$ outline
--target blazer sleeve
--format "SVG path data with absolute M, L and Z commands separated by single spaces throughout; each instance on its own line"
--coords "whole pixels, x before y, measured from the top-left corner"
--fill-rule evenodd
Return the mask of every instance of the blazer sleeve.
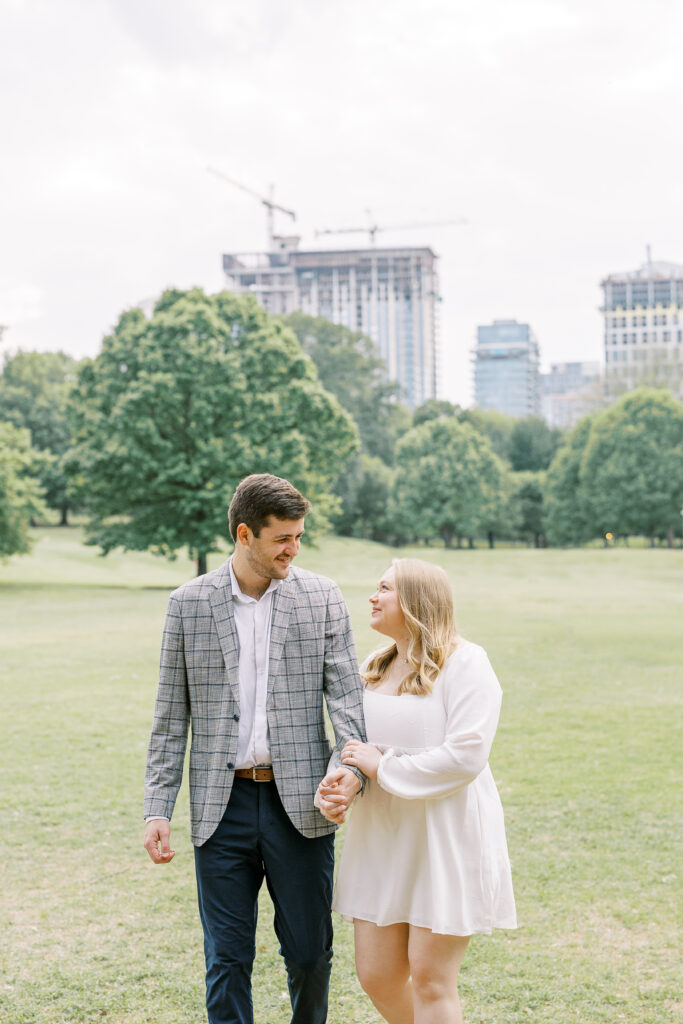
M 180 601 L 176 595 L 170 596 L 162 639 L 159 680 L 152 730 L 148 750 L 145 783 L 144 817 L 161 816 L 171 818 L 182 779 L 184 760 L 190 717 L 183 636 L 183 627 Z
M 486 766 L 498 723 L 502 696 L 501 688 L 486 653 L 482 648 L 472 644 L 459 655 L 455 655 L 444 671 L 443 693 L 447 716 L 444 741 L 438 746 L 417 754 L 402 754 L 389 750 L 382 757 L 378 771 L 378 783 L 389 793 L 407 799 L 428 799 L 449 796 L 471 783 Z
M 341 750 L 348 740 L 355 739 L 365 742 L 366 738 L 363 708 L 363 684 L 360 676 L 348 609 L 339 588 L 332 586 L 328 595 L 326 615 L 324 665 L 324 695 L 335 738 L 335 743 L 328 769 L 339 766 Z M 357 775 L 364 787 L 365 776 L 357 769 L 347 766 Z

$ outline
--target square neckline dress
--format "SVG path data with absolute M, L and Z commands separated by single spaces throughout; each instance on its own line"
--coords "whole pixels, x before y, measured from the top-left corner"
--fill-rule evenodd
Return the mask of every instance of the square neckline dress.
M 502 692 L 484 649 L 461 639 L 428 695 L 387 695 L 365 688 L 364 700 L 367 740 L 384 751 L 376 780 L 368 780 L 363 795 L 355 799 L 348 824 L 333 896 L 333 908 L 348 920 L 358 918 L 383 926 L 405 922 L 439 933 L 463 936 L 517 926 L 502 806 L 487 759 L 498 723 Z

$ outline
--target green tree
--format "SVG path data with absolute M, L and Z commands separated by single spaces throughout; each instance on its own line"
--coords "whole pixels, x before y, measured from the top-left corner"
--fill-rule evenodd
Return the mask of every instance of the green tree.
M 544 526 L 544 515 L 543 474 L 527 472 L 511 473 L 514 488 L 509 500 L 509 520 L 515 536 L 538 548 L 545 545 Z
M 468 423 L 489 439 L 493 452 L 502 459 L 509 460 L 509 451 L 512 432 L 517 421 L 512 417 L 495 410 L 485 410 L 475 407 L 461 411 L 459 418 L 463 422 Z
M 340 501 L 340 508 L 332 517 L 333 526 L 338 533 L 384 541 L 388 539 L 389 521 L 387 503 L 390 491 L 396 439 L 411 426 L 411 412 L 400 402 L 398 384 L 387 380 L 385 363 L 378 357 L 373 341 L 364 335 L 321 318 L 314 318 L 301 313 L 294 313 L 283 319 L 294 331 L 305 352 L 314 360 L 322 385 L 335 396 L 357 425 L 361 442 L 361 450 L 348 464 L 334 485 L 333 491 Z
M 70 432 L 66 414 L 68 396 L 75 379 L 77 364 L 73 358 L 62 352 L 20 352 L 6 357 L 0 379 L 0 419 L 30 431 L 32 447 L 44 454 L 39 465 L 40 480 L 44 489 L 46 502 L 49 507 L 60 511 L 62 524 L 66 525 L 69 508 L 68 481 L 64 468 L 63 457 L 70 445 Z
M 555 545 L 579 545 L 595 535 L 590 522 L 581 472 L 582 461 L 590 433 L 594 415 L 585 417 L 578 423 L 557 452 L 547 472 L 543 488 L 544 494 L 544 515 L 545 531 L 548 541 Z
M 314 502 L 313 525 L 323 526 L 336 505 L 329 488 L 358 444 L 354 423 L 318 380 L 314 365 L 304 354 L 291 331 L 267 315 L 252 297 L 238 297 L 225 291 L 210 297 L 198 289 L 186 292 L 170 290 L 161 297 L 150 320 L 137 308 L 124 313 L 96 359 L 83 364 L 70 410 L 76 442 L 69 461 L 77 490 L 90 514 L 89 538 L 106 552 L 117 546 L 171 555 L 186 545 L 197 559 L 199 573 L 205 571 L 206 557 L 228 533 L 226 509 L 238 481 L 251 472 L 271 472 L 287 477 Z
M 486 536 L 489 548 L 494 549 L 496 539 L 514 536 L 513 525 L 510 520 L 510 500 L 513 489 L 512 476 L 505 462 L 496 456 L 498 468 L 498 476 L 493 481 L 493 485 L 487 485 L 484 489 L 484 499 L 481 506 L 480 529 Z
M 414 410 L 412 418 L 412 425 L 415 427 L 434 419 L 438 419 L 444 417 L 459 417 L 462 413 L 461 408 L 445 400 L 432 399 L 426 401 Z
M 29 431 L 5 422 L 0 422 L 0 560 L 6 560 L 10 555 L 27 553 L 31 546 L 29 527 L 32 519 L 44 511 L 40 484 L 36 478 L 38 454 L 31 448 Z
M 337 482 L 335 492 L 341 499 L 342 505 L 341 510 L 333 516 L 333 524 L 336 532 L 344 536 L 356 536 L 380 542 L 386 541 L 391 532 L 390 502 L 395 471 L 377 458 L 362 452 L 352 457 L 346 469 Z
M 673 531 L 679 526 L 683 495 L 683 403 L 676 401 L 668 391 L 641 388 L 628 394 L 594 418 L 582 460 L 580 474 L 593 533 L 603 535 L 608 531 L 621 535 L 645 535 L 654 545 L 655 537 L 669 535 L 672 543 Z
M 460 546 L 462 538 L 474 538 L 484 526 L 495 496 L 500 489 L 503 466 L 493 452 L 487 439 L 470 425 L 449 417 L 430 420 L 411 430 L 397 443 L 397 461 L 400 468 L 397 472 L 394 491 L 394 523 L 396 532 L 402 536 L 427 540 L 438 536 L 450 548 L 455 538 Z
M 357 426 L 363 449 L 368 455 L 378 457 L 387 465 L 393 464 L 395 443 L 398 437 L 411 426 L 410 411 L 399 400 L 399 384 L 386 380 L 386 368 L 370 338 L 320 317 L 315 318 L 296 311 L 282 320 L 293 330 L 304 351 L 315 363 L 320 380 L 325 388 L 336 396 L 342 406 L 352 417 Z
M 524 417 L 514 423 L 509 440 L 508 457 L 513 472 L 528 471 L 536 472 L 547 469 L 562 439 L 562 431 L 549 427 L 544 420 L 538 417 Z

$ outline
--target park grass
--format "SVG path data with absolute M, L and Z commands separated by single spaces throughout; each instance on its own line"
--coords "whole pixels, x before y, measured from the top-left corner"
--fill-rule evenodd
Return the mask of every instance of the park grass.
M 453 582 L 460 630 L 487 648 L 504 688 L 503 714 L 491 761 L 505 809 L 521 929 L 473 939 L 462 971 L 461 992 L 468 1024 L 594 1024 L 657 1024 L 679 1020 L 683 1009 L 677 950 L 680 903 L 680 699 L 683 595 L 681 551 L 620 549 L 567 551 L 422 549 L 409 552 L 444 564 Z M 154 692 L 159 639 L 168 591 L 193 575 L 191 562 L 164 562 L 144 554 L 97 556 L 76 529 L 39 530 L 34 554 L 0 567 L 0 660 L 3 718 L 1 806 L 0 1020 L 9 1024 L 56 1024 L 108 1021 L 118 1024 L 196 1024 L 203 1019 L 203 959 L 195 896 L 185 790 L 174 818 L 175 861 L 156 869 L 141 848 L 141 781 Z M 367 625 L 367 597 L 394 553 L 378 545 L 328 537 L 300 555 L 299 564 L 337 578 L 350 605 L 361 656 L 377 641 Z M 261 904 L 254 986 L 256 1024 L 281 1024 L 289 1020 L 285 976 L 272 932 L 271 911 L 266 897 Z M 330 1024 L 371 1024 L 380 1020 L 355 981 L 351 928 L 337 918 Z

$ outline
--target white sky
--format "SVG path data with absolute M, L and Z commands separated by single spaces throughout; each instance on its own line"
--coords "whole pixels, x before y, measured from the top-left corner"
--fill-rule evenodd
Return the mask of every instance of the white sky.
M 205 172 L 210 163 L 264 195 L 273 181 L 277 201 L 298 211 L 303 246 L 315 247 L 314 228 L 363 224 L 368 206 L 380 225 L 467 217 L 468 226 L 380 234 L 378 244 L 430 245 L 441 255 L 443 397 L 466 404 L 471 400 L 470 352 L 477 324 L 505 317 L 529 322 L 540 340 L 543 362 L 601 358 L 600 279 L 608 273 L 635 268 L 645 260 L 645 244 L 651 244 L 653 258 L 683 262 L 683 0 L 247 0 L 0 0 L 0 324 L 7 324 L 4 345 L 94 355 L 121 309 L 156 295 L 166 286 L 222 288 L 221 253 L 265 248 L 265 214 L 260 204 Z M 330 244 L 364 244 L 363 236 L 343 236 Z M 290 220 L 275 225 L 287 233 Z

